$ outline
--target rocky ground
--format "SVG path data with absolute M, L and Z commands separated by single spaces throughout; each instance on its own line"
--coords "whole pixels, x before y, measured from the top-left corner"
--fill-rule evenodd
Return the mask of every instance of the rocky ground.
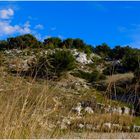
M 39 127 L 43 128 L 50 133 L 52 133 L 51 137 L 55 137 L 59 132 L 63 134 L 57 137 L 64 138 L 140 138 L 140 135 L 137 133 L 121 133 L 124 132 L 140 132 L 139 118 L 134 116 L 134 109 L 128 105 L 128 104 L 107 98 L 103 93 L 94 88 L 92 84 L 81 78 L 73 76 L 70 72 L 63 76 L 58 80 L 46 80 L 42 79 L 34 80 L 29 77 L 19 76 L 20 71 L 27 71 L 32 63 L 36 61 L 36 52 L 35 51 L 24 50 L 24 51 L 13 49 L 15 50 L 4 51 L 3 56 L 3 61 L 0 74 L 1 75 L 0 82 L 0 87 L 1 101 L 3 101 L 3 97 L 7 92 L 7 97 L 5 97 L 5 100 L 10 101 L 11 93 L 13 93 L 13 95 L 20 96 L 20 93 L 24 93 L 27 97 L 33 101 L 43 96 L 44 109 L 40 109 L 33 114 L 38 118 Z M 72 50 L 80 69 L 90 72 L 91 68 L 85 65 L 93 63 L 92 59 L 86 58 L 86 54 Z M 132 79 L 134 74 L 127 74 L 117 77 L 119 76 L 109 77 L 104 82 L 109 84 L 110 78 L 112 81 L 117 80 L 121 80 L 126 77 Z M 18 73 L 14 74 L 9 73 L 4 70 L 8 68 L 12 71 L 18 71 Z M 38 51 L 37 53 L 42 54 L 46 54 L 50 51 L 41 52 L 43 51 Z M 31 93 L 30 95 L 26 95 L 28 89 Z M 100 57 L 94 54 L 93 53 L 92 56 Z M 97 69 L 101 69 L 101 64 Z M 23 108 L 26 103 L 23 102 Z M 99 133 L 101 132 L 109 132 L 107 133 Z M 6 103 L 2 103 L 3 106 Z M 55 134 L 55 129 L 57 131 Z M 45 92 L 49 90 L 49 92 Z M 42 132 L 45 136 L 44 132 Z M 0 111 L 3 112 L 3 110 Z

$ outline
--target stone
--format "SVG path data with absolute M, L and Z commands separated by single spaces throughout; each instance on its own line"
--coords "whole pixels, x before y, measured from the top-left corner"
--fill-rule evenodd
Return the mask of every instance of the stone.
M 72 110 L 77 112 L 79 117 L 81 114 L 82 108 L 81 103 L 77 103 L 77 105 L 74 109 L 73 107 Z
M 111 123 L 104 123 L 103 126 L 104 128 L 111 129 Z
M 87 56 L 85 53 L 79 52 L 76 56 L 76 61 L 80 62 L 78 63 L 87 64 L 92 63 L 92 60 L 90 58 L 88 61 Z
M 63 130 L 67 129 L 67 125 L 65 123 L 61 123 L 60 128 L 62 130 Z
M 117 112 L 120 116 L 122 114 L 122 110 L 121 107 L 119 107 L 117 108 Z
M 136 115 L 135 114 L 135 110 L 132 108 L 131 107 L 129 114 L 132 116 Z
M 70 125 L 71 123 L 69 119 L 67 118 L 65 118 L 61 121 L 64 123 Z
M 104 108 L 105 113 L 110 113 L 110 105 L 106 106 Z
M 86 124 L 86 129 L 91 130 L 93 129 L 93 125 L 91 124 Z
M 113 130 L 117 130 L 121 131 L 122 130 L 122 126 L 119 124 L 112 124 L 112 128 Z
M 93 114 L 94 112 L 91 107 L 86 107 L 85 109 L 85 113 L 86 112 L 89 114 Z
M 84 124 L 81 124 L 81 123 L 77 126 L 81 129 L 85 128 L 84 127 Z
M 60 129 L 64 130 L 68 128 L 68 127 L 71 123 L 70 119 L 69 119 L 65 117 L 63 118 L 61 124 L 59 121 L 58 124 L 60 123 Z
M 136 132 L 140 132 L 140 126 L 134 125 L 133 127 L 133 131 Z

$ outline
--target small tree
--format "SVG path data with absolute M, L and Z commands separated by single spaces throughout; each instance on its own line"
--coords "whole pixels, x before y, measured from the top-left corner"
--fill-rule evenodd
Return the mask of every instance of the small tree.
M 62 46 L 65 46 L 67 48 L 72 48 L 73 44 L 73 39 L 71 38 L 67 38 L 69 39 L 65 39 L 62 43 Z
M 104 57 L 108 57 L 111 51 L 110 47 L 105 43 L 104 43 L 101 45 L 96 46 L 95 50 L 95 54 L 96 53 L 101 56 Z
M 25 35 L 18 36 L 16 37 L 8 38 L 7 41 L 8 47 L 9 49 L 18 48 L 22 49 L 29 48 L 38 48 L 42 47 L 41 41 L 40 43 L 33 35 L 29 34 L 25 34 Z
M 8 43 L 7 45 L 7 41 L 3 40 L 1 40 L 0 43 L 0 50 L 2 50 L 7 49 Z
M 66 51 L 62 50 L 64 51 L 57 51 L 54 53 L 50 55 L 49 54 L 50 61 L 51 59 L 50 63 L 53 67 L 52 70 L 53 72 L 60 76 L 62 73 L 73 69 L 75 68 L 75 59 L 71 53 L 70 51 Z
M 43 43 L 45 46 L 45 48 L 59 48 L 61 46 L 62 40 L 60 38 L 56 37 L 53 37 L 45 39 Z
M 140 52 L 137 52 L 132 50 L 129 52 L 123 57 L 122 62 L 123 66 L 128 70 L 126 71 L 132 71 L 133 72 L 140 67 L 139 66 L 140 61 L 139 63 L 140 59 Z

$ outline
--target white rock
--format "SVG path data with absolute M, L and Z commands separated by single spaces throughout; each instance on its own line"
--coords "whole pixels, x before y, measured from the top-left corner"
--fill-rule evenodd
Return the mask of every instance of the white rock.
M 69 119 L 67 118 L 65 118 L 61 121 L 64 123 L 70 125 L 71 123 Z
M 122 111 L 121 107 L 118 107 L 117 110 L 116 110 L 119 115 L 123 114 L 122 113 Z
M 118 130 L 122 130 L 122 126 L 119 124 L 112 124 L 112 129 Z
M 23 71 L 27 71 L 29 69 L 28 60 L 24 60 L 26 61 L 23 61 L 22 68 Z
M 67 129 L 67 125 L 65 123 L 61 123 L 60 129 L 64 130 Z
M 111 123 L 104 123 L 103 126 L 104 128 L 111 129 Z
M 133 127 L 133 131 L 136 132 L 140 132 L 140 126 L 138 126 L 134 125 Z
M 6 55 L 7 54 L 9 54 L 13 51 L 9 50 L 5 50 Z
M 79 63 L 86 64 L 92 63 L 91 59 L 89 59 L 88 61 L 87 56 L 85 53 L 81 53 L 81 51 L 76 57 L 76 59 Z
M 130 112 L 130 108 L 126 107 L 125 108 L 124 114 L 129 115 Z
M 85 109 L 85 113 L 86 112 L 90 114 L 93 114 L 94 112 L 91 107 L 86 107 Z
M 84 124 L 79 123 L 81 124 L 78 125 L 80 129 L 84 128 Z
M 77 106 L 71 110 L 73 110 L 76 111 L 78 114 L 79 117 L 81 114 L 82 108 L 81 103 L 77 103 Z

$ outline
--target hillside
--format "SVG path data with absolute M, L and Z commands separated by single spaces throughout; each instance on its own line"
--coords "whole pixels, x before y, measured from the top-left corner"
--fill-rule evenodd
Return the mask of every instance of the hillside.
M 82 40 L 78 39 L 70 39 L 62 40 L 58 38 L 49 38 L 41 42 L 31 35 L 26 35 L 10 38 L 0 42 L 0 113 L 0 138 L 56 138 L 79 133 L 85 134 L 86 133 L 96 132 L 101 133 L 106 132 L 110 133 L 117 132 L 140 132 L 140 62 L 140 50 L 132 48 L 128 46 L 125 47 L 117 46 L 111 49 L 106 43 L 94 47 L 87 44 Z

